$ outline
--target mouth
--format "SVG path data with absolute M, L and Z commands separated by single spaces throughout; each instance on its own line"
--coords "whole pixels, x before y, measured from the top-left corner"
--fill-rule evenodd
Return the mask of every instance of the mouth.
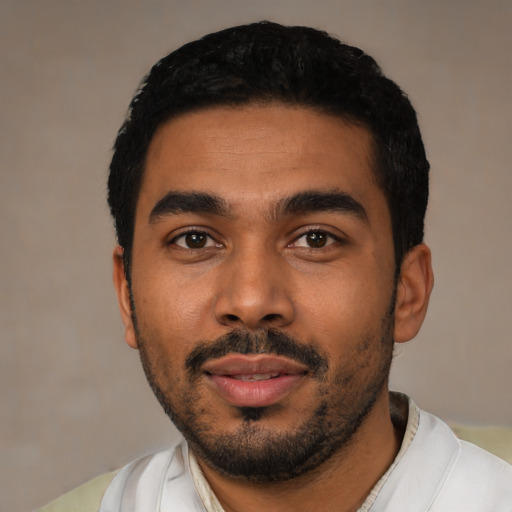
M 274 374 L 262 374 L 240 375 L 233 375 L 232 378 L 239 380 L 248 382 L 251 381 L 261 381 L 276 378 L 280 376 L 280 375 L 281 374 L 278 373 Z
M 202 368 L 203 373 L 215 391 L 226 401 L 230 404 L 239 407 L 263 407 L 275 404 L 283 400 L 298 387 L 308 373 L 308 369 L 305 365 L 283 357 L 269 354 L 247 355 L 230 354 L 220 359 L 207 361 Z

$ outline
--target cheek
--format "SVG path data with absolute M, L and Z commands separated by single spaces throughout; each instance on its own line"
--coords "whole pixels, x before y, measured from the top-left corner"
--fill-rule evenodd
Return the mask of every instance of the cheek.
M 176 337 L 182 339 L 193 338 L 197 335 L 198 325 L 205 325 L 205 318 L 208 314 L 212 294 L 202 283 L 185 277 L 179 272 L 153 270 L 153 272 L 138 276 L 134 276 L 133 292 L 139 328 L 155 332 L 160 337 Z
M 393 289 L 392 279 L 385 277 L 377 267 L 369 265 L 362 269 L 356 265 L 349 267 L 348 265 L 342 269 L 333 269 L 324 279 L 311 279 L 300 288 L 298 295 L 304 299 L 298 299 L 302 319 L 310 324 L 313 338 L 323 338 L 335 348 L 342 342 L 347 343 L 354 339 L 355 342 L 377 326 L 388 311 Z

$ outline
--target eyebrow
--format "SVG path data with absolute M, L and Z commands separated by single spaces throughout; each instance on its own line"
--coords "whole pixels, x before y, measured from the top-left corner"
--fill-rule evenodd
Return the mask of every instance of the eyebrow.
M 274 222 L 286 215 L 308 214 L 320 212 L 338 212 L 351 214 L 363 221 L 368 222 L 366 211 L 362 204 L 355 199 L 349 194 L 338 190 L 330 191 L 320 191 L 312 190 L 298 193 L 281 200 L 272 208 L 271 218 Z M 149 215 L 149 224 L 156 224 L 166 216 L 184 213 L 213 214 L 221 216 L 230 216 L 230 208 L 225 200 L 212 194 L 201 192 L 184 192 L 170 191 L 156 203 Z
M 273 218 L 278 218 L 284 215 L 297 214 L 308 214 L 320 212 L 336 212 L 347 213 L 356 217 L 365 222 L 368 222 L 367 213 L 363 205 L 349 194 L 345 192 L 337 190 L 329 191 L 319 191 L 313 190 L 298 193 L 288 198 L 284 199 L 278 203 L 273 213 Z
M 212 194 L 197 192 L 182 192 L 170 191 L 156 203 L 149 215 L 149 223 L 153 225 L 167 216 L 183 213 L 191 213 L 212 214 L 225 216 L 229 216 L 229 209 L 226 202 L 222 199 Z

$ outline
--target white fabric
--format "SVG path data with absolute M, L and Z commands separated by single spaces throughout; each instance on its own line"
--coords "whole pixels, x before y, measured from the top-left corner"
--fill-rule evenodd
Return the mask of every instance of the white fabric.
M 415 403 L 403 394 L 399 393 L 390 393 L 390 405 L 392 409 L 396 402 L 397 415 L 399 412 L 399 402 L 407 404 L 408 400 L 407 411 L 408 409 L 407 419 L 403 418 L 397 419 L 397 423 L 407 421 L 405 430 L 400 449 L 393 462 L 384 475 L 381 477 L 357 512 L 370 512 L 382 488 L 389 479 L 395 468 L 402 459 L 412 442 L 419 427 L 419 410 Z M 394 428 L 400 428 L 396 424 Z
M 413 401 L 409 399 L 409 414 L 408 423 L 402 446 L 394 462 L 379 481 L 359 510 L 363 512 L 512 512 L 512 466 L 500 459 L 467 442 L 458 440 L 447 425 L 433 415 L 419 410 Z M 187 445 L 184 441 L 173 449 L 145 457 L 130 464 L 121 470 L 108 487 L 101 504 L 100 512 L 215 512 L 223 511 L 198 467 L 194 465 L 194 477 L 192 473 Z
M 193 482 L 203 504 L 207 512 L 224 512 L 224 510 L 206 479 L 192 451 L 189 451 L 189 461 Z
M 174 448 L 144 457 L 133 462 L 124 467 L 115 477 L 105 492 L 98 512 L 207 512 L 195 489 L 190 470 L 188 455 L 188 448 L 186 442 L 182 442 Z

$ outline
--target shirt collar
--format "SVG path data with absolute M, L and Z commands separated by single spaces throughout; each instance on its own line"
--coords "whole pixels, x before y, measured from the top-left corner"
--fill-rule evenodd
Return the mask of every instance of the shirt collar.
M 403 430 L 405 425 L 405 431 L 400 449 L 395 459 L 384 475 L 378 481 L 362 505 L 357 512 L 368 512 L 373 505 L 383 487 L 409 447 L 418 429 L 419 423 L 419 410 L 415 403 L 404 394 L 395 392 L 390 392 L 390 411 L 392 420 L 396 429 Z M 203 474 L 196 459 L 191 450 L 189 450 L 189 464 L 194 484 L 207 512 L 225 512 Z

